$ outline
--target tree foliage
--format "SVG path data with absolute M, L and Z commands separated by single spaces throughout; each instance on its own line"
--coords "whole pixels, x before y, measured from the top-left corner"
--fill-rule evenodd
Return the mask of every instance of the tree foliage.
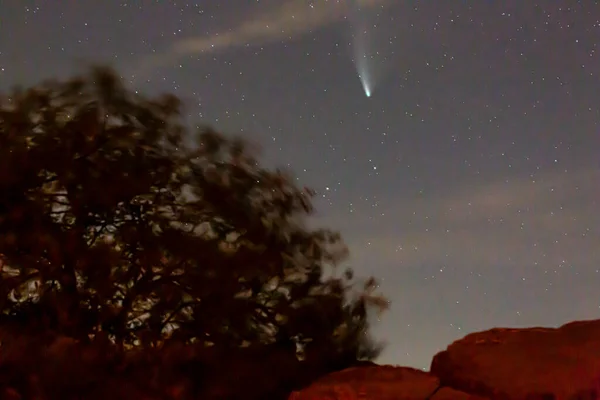
M 376 357 L 379 348 L 368 336 L 369 309 L 386 307 L 386 301 L 373 293 L 377 285 L 372 279 L 357 289 L 349 271 L 340 277 L 331 273 L 348 253 L 336 232 L 308 229 L 304 218 L 312 212 L 312 190 L 297 187 L 286 173 L 262 168 L 243 139 L 226 137 L 206 127 L 191 135 L 181 121 L 181 103 L 171 94 L 151 99 L 127 90 L 112 69 L 97 67 L 88 75 L 63 82 L 50 81 L 26 90 L 16 89 L 0 101 L 0 253 L 2 269 L 0 284 L 0 324 L 10 330 L 35 337 L 67 337 L 82 345 L 106 345 L 116 354 L 186 345 L 198 354 L 215 352 L 221 355 L 278 353 L 292 361 L 297 375 L 306 370 L 308 375 L 343 368 L 359 359 Z

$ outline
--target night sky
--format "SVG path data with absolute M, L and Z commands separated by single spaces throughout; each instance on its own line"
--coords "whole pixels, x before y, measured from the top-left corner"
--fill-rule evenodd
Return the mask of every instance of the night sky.
M 316 223 L 340 230 L 352 253 L 349 263 L 360 275 L 378 277 L 392 309 L 375 322 L 375 334 L 389 344 L 378 362 L 427 368 L 434 353 L 467 333 L 496 326 L 556 326 L 571 320 L 600 317 L 600 5 L 595 1 L 532 1 L 268 0 L 141 1 L 126 3 L 93 0 L 49 1 L 2 1 L 0 5 L 0 92 L 15 84 L 29 85 L 50 77 L 68 77 L 92 62 L 111 63 L 134 88 L 149 94 L 170 91 L 184 99 L 190 123 L 210 124 L 218 130 L 241 135 L 261 145 L 265 165 L 291 168 L 301 183 L 319 190 Z

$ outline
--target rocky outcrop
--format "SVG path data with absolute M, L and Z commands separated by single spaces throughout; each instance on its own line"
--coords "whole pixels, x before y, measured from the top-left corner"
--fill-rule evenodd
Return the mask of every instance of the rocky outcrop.
M 583 400 L 599 398 L 600 390 L 600 320 L 569 323 L 559 328 L 497 329 L 471 334 L 451 344 L 447 349 L 434 357 L 431 367 L 431 373 L 439 377 L 443 385 L 496 399 L 554 399 Z
M 307 388 L 290 396 L 290 400 L 356 400 L 360 399 L 393 400 L 421 400 L 429 398 L 437 400 L 456 400 L 481 399 L 475 396 L 449 388 L 439 388 L 439 380 L 434 376 L 426 372 L 411 368 L 373 365 L 351 368 L 331 374 L 316 382 Z
M 290 397 L 297 400 L 319 399 L 344 400 L 366 399 L 381 400 L 417 399 L 422 400 L 465 399 L 524 400 L 591 400 L 600 399 L 600 320 L 572 322 L 559 328 L 536 328 L 516 329 L 498 328 L 471 334 L 453 343 L 433 358 L 430 373 L 410 368 L 372 365 L 353 368 L 329 375 Z

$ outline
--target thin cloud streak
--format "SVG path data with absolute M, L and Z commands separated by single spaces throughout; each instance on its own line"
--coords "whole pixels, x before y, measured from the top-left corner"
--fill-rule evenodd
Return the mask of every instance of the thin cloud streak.
M 552 269 L 563 264 L 569 265 L 585 264 L 600 257 L 600 216 L 597 212 L 600 195 L 600 170 L 589 169 L 576 172 L 550 174 L 539 178 L 536 183 L 531 183 L 532 177 L 495 182 L 479 187 L 462 188 L 456 193 L 422 202 L 400 201 L 385 213 L 400 221 L 408 221 L 405 225 L 367 237 L 359 232 L 348 232 L 344 235 L 350 247 L 353 263 L 372 262 L 374 255 L 387 265 L 391 262 L 401 268 L 417 268 L 423 265 L 439 265 L 444 264 L 476 268 L 486 265 L 517 265 Z M 335 216 L 327 221 L 328 225 L 341 226 L 344 234 L 342 219 Z M 377 222 L 363 221 L 365 227 Z M 364 229 L 369 232 L 379 229 Z M 575 255 L 572 249 L 578 249 Z
M 250 19 L 227 31 L 209 36 L 195 36 L 184 38 L 176 42 L 164 53 L 152 55 L 144 59 L 141 67 L 137 74 L 173 62 L 182 57 L 193 55 L 199 55 L 227 50 L 237 47 L 262 45 L 279 41 L 289 41 L 346 18 L 353 2 L 349 0 L 322 0 L 315 2 L 308 2 L 304 0 L 290 0 L 275 8 L 272 8 L 261 14 L 253 15 Z M 383 6 L 392 0 L 356 0 L 353 6 L 364 10 Z

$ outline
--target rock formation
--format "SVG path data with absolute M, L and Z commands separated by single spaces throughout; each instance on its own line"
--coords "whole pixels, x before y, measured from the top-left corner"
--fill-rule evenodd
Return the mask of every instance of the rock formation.
M 431 367 L 431 373 L 440 378 L 443 385 L 496 399 L 596 399 L 600 391 L 600 320 L 569 323 L 559 328 L 497 329 L 471 334 L 453 343 L 445 350 L 434 357 Z
M 425 400 L 460 399 L 539 400 L 587 400 L 600 399 L 600 320 L 572 322 L 559 328 L 534 328 L 516 329 L 498 328 L 471 334 L 453 343 L 433 358 L 430 373 L 410 368 L 372 365 L 353 368 L 329 375 L 301 391 L 293 394 L 290 399 L 302 400 L 317 399 L 345 400 L 370 399 L 384 400 L 417 399 Z
M 479 398 L 450 388 L 439 388 L 439 381 L 435 376 L 423 371 L 406 367 L 379 366 L 373 365 L 351 368 L 331 374 L 316 382 L 306 389 L 291 395 L 290 400 L 349 400 L 366 399 L 389 400 L 405 399 L 407 400 L 428 399 L 433 393 L 436 400 L 466 400 Z

